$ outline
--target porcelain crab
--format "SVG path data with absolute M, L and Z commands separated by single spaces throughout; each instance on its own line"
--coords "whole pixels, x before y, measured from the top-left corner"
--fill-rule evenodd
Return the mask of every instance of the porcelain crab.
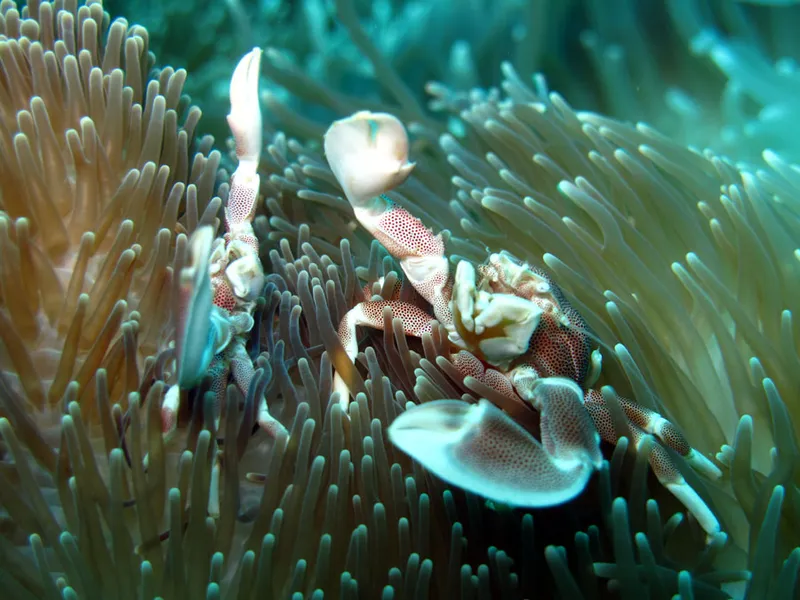
M 601 356 L 584 320 L 546 273 L 504 252 L 491 254 L 484 265 L 475 266 L 462 259 L 452 276 L 442 236 L 434 234 L 421 221 L 384 195 L 407 179 L 415 164 L 408 161 L 408 138 L 403 124 L 391 114 L 360 112 L 332 124 L 323 139 L 326 157 L 360 224 L 396 258 L 407 279 L 431 309 L 395 300 L 365 300 L 346 313 L 338 329 L 339 337 L 351 362 L 358 354 L 357 326 L 383 328 L 383 309 L 388 307 L 403 322 L 407 335 L 419 336 L 431 331 L 434 318 L 448 330 L 454 364 L 464 376 L 471 376 L 509 397 L 528 404 L 540 413 L 541 442 L 486 398 L 475 404 L 457 400 L 430 401 L 404 411 L 389 427 L 389 437 L 394 444 L 440 478 L 495 502 L 518 507 L 550 506 L 566 502 L 582 492 L 592 474 L 601 464 L 600 438 L 616 444 L 617 437 L 610 412 L 600 392 L 591 389 L 600 372 Z M 699 472 L 712 479 L 722 475 L 713 463 L 691 447 L 679 430 L 662 416 L 625 399 L 619 399 L 637 448 L 648 433 L 661 442 L 654 445 L 648 460 L 658 480 L 676 496 L 701 525 L 709 539 L 720 532 L 720 524 L 708 506 L 682 476 L 664 445 L 674 450 Z M 335 388 L 345 406 L 351 395 L 342 377 L 336 375 Z
M 258 86 L 261 49 L 255 48 L 241 59 L 234 71 L 230 86 L 231 109 L 228 120 L 236 145 L 237 167 L 231 177 L 227 204 L 224 210 L 226 234 L 218 238 L 210 225 L 199 227 L 192 235 L 189 242 L 190 257 L 187 266 L 179 272 L 176 329 L 177 383 L 169 389 L 162 405 L 162 429 L 167 435 L 175 428 L 181 389 L 192 389 L 210 374 L 217 405 L 216 415 L 217 421 L 230 377 L 246 397 L 254 373 L 253 363 L 246 349 L 247 336 L 254 324 L 252 313 L 265 284 L 265 277 L 259 255 L 259 244 L 252 227 L 259 186 L 258 166 L 262 141 L 262 121 L 259 103 Z M 261 398 L 256 420 L 262 428 L 272 433 L 282 427 L 269 413 L 265 398 Z

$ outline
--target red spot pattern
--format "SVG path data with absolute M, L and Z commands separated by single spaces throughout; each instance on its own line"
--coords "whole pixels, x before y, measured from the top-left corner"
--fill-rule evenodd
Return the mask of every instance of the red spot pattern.
M 211 282 L 214 288 L 213 304 L 230 312 L 234 310 L 236 306 L 236 299 L 229 284 L 223 279 L 220 277 Z
M 675 425 L 662 419 L 661 415 L 637 404 L 626 398 L 618 397 L 620 405 L 623 410 L 635 437 L 638 430 L 653 433 L 660 441 L 674 450 L 684 457 L 690 454 L 692 448 L 688 441 Z M 602 438 L 611 442 L 615 442 L 618 434 L 615 430 L 611 414 L 600 392 L 596 390 L 588 390 L 585 394 L 585 406 L 591 415 Z M 655 426 L 659 421 L 661 426 Z
M 494 369 L 486 369 L 482 361 L 466 350 L 462 350 L 452 356 L 452 361 L 454 365 L 464 377 L 471 376 L 498 392 L 514 399 L 518 398 L 508 378 L 500 372 Z
M 573 308 L 560 289 L 545 271 L 529 264 L 527 268 L 546 282 L 550 289 L 546 292 L 537 291 L 537 283 L 533 282 L 525 283 L 514 287 L 508 282 L 502 269 L 497 269 L 490 265 L 482 265 L 479 269 L 483 276 L 491 278 L 495 283 L 491 286 L 495 292 L 511 293 L 522 298 L 529 299 L 544 310 L 541 320 L 530 341 L 528 352 L 517 364 L 524 364 L 533 367 L 540 377 L 560 376 L 572 379 L 582 388 L 591 363 L 590 359 L 593 346 L 588 327 L 582 316 Z
M 584 405 L 592 418 L 596 428 L 602 439 L 609 441 L 615 442 L 617 437 L 612 417 L 604 401 L 600 392 L 596 390 L 587 390 L 584 396 Z
M 389 201 L 386 211 L 379 218 L 374 236 L 386 249 L 389 253 L 396 257 L 442 255 L 444 251 L 444 244 L 440 235 L 435 235 L 421 221 L 406 210 Z
M 211 377 L 210 391 L 214 393 L 215 400 L 213 406 L 216 420 L 220 418 L 222 404 L 225 399 L 227 383 L 229 371 L 229 367 L 222 354 L 216 354 L 209 367 L 209 374 Z
M 602 397 L 601 393 L 595 390 L 588 390 L 585 395 L 584 405 L 589 413 L 600 436 L 605 440 L 612 443 L 616 443 L 618 434 L 615 429 L 612 417 L 609 409 Z M 666 450 L 660 444 L 653 444 L 649 458 L 649 463 L 654 473 L 661 482 L 676 482 L 680 477 L 680 473 Z M 632 436 L 631 443 L 635 446 L 639 444 L 646 433 L 636 421 L 636 416 L 632 413 L 638 410 L 645 411 L 647 410 L 624 398 L 618 398 L 629 420 L 630 430 Z M 678 434 L 686 447 L 681 448 L 681 444 L 673 445 L 670 439 L 660 439 L 665 443 L 683 455 L 688 454 L 691 448 L 680 433 Z M 650 411 L 646 411 L 652 415 L 657 416 Z
M 408 303 L 397 301 L 372 301 L 362 303 L 362 309 L 368 320 L 369 325 L 376 328 L 383 329 L 383 311 L 384 307 L 388 307 L 392 309 L 394 316 L 401 319 L 403 323 L 405 332 L 407 334 L 419 337 L 425 333 L 429 333 L 433 330 L 431 325 L 434 318 L 429 314 L 417 306 Z
M 257 190 L 244 185 L 237 185 L 234 179 L 229 194 L 226 215 L 227 224 L 229 229 L 231 224 L 239 224 L 250 220 L 250 216 L 253 210 L 257 197 Z
M 425 333 L 431 333 L 433 317 L 419 307 L 405 302 L 397 301 L 364 301 L 348 312 L 339 325 L 338 334 L 340 340 L 345 348 L 354 341 L 351 337 L 351 331 L 354 319 L 356 319 L 355 325 L 361 325 L 380 330 L 384 329 L 383 310 L 387 307 L 391 308 L 394 316 L 402 320 L 406 334 L 419 337 Z
M 395 282 L 390 295 L 390 300 L 397 300 L 399 299 L 402 286 L 402 281 L 398 279 Z
M 254 376 L 254 372 L 253 363 L 245 352 L 244 356 L 234 358 L 230 360 L 230 367 L 233 378 L 241 392 L 246 396 L 249 390 L 250 384 Z
M 497 391 L 511 398 L 518 398 L 508 378 L 498 371 L 494 369 L 487 369 L 484 374 L 480 379 L 485 384 Z
M 471 376 L 480 379 L 483 375 L 485 371 L 485 367 L 481 361 L 471 353 L 465 350 L 462 350 L 452 355 L 452 364 L 465 376 Z
M 571 379 L 583 387 L 591 363 L 592 341 L 589 335 L 589 328 L 582 316 L 573 308 L 560 289 L 542 270 L 530 266 L 530 269 L 545 278 L 550 285 L 549 297 L 535 297 L 530 299 L 545 310 L 529 345 L 529 350 L 523 362 L 533 367 L 541 377 L 559 376 Z
M 588 371 L 592 348 L 587 334 L 561 322 L 551 311 L 543 314 L 540 322 L 530 341 L 529 352 L 524 358 L 523 363 L 532 366 L 540 377 L 562 376 L 571 379 L 582 386 Z

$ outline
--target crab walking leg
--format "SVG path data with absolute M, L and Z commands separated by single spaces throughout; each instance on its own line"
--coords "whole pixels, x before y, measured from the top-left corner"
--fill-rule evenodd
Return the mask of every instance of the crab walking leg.
M 498 370 L 485 367 L 481 361 L 467 350 L 462 350 L 452 355 L 452 363 L 461 374 L 465 377 L 472 377 L 483 383 L 496 391 L 516 400 L 518 397 L 509 379 Z
M 236 339 L 230 350 L 230 367 L 234 382 L 245 397 L 248 395 L 255 372 L 253 365 L 244 343 L 241 339 Z M 259 402 L 256 419 L 259 427 L 273 437 L 281 431 L 288 434 L 284 426 L 270 414 L 264 394 L 257 402 Z
M 714 464 L 692 448 L 675 426 L 657 413 L 644 408 L 624 398 L 619 398 L 620 403 L 629 421 L 633 445 L 638 450 L 645 436 L 650 434 L 685 458 L 694 469 L 707 477 L 714 479 L 721 477 L 721 472 Z M 656 443 L 652 448 L 649 458 L 650 465 L 657 478 L 686 508 L 695 517 L 710 539 L 720 531 L 720 524 L 708 506 L 684 479 L 670 456 L 662 446 Z M 589 389 L 585 396 L 585 405 L 602 439 L 616 444 L 617 436 L 610 412 L 599 391 Z
M 690 446 L 688 441 L 676 426 L 659 414 L 624 398 L 619 398 L 620 403 L 630 423 L 636 425 L 646 433 L 653 435 L 665 445 L 677 452 L 693 469 L 710 479 L 718 479 L 722 477 L 722 472 L 714 463 Z M 601 395 L 591 389 L 587 394 L 587 398 Z
M 420 337 L 425 333 L 430 333 L 432 329 L 433 318 L 427 312 L 416 306 L 402 301 L 365 301 L 358 304 L 345 315 L 338 328 L 338 336 L 350 361 L 354 362 L 358 353 L 358 342 L 356 334 L 356 326 L 364 326 L 380 330 L 384 328 L 383 310 L 388 307 L 393 311 L 394 315 L 402 320 L 404 329 L 406 334 Z M 349 388 L 337 371 L 334 376 L 333 391 L 340 394 L 339 401 L 343 409 L 347 409 L 350 397 Z
M 452 283 L 441 237 L 434 234 L 407 211 L 383 197 L 377 197 L 370 202 L 367 208 L 354 206 L 356 216 L 365 227 L 397 259 L 408 280 L 422 297 L 431 305 L 435 318 L 449 331 L 453 332 L 453 322 L 450 306 Z M 339 335 L 352 362 L 357 354 L 356 325 L 363 325 L 381 329 L 383 325 L 381 302 L 363 302 L 350 311 L 339 327 Z M 431 315 L 418 308 L 401 302 L 394 302 L 395 315 L 402 318 L 407 334 L 418 335 L 430 330 Z M 349 391 L 342 378 L 337 376 L 334 391 L 340 392 L 340 400 L 345 406 L 349 401 Z M 420 333 L 413 333 L 416 328 Z
M 452 400 L 433 401 L 411 408 L 397 417 L 388 430 L 391 442 L 443 480 L 494 501 L 517 507 L 553 506 L 570 500 L 582 492 L 592 474 L 603 462 L 598 436 L 583 406 L 581 390 L 573 382 L 560 378 L 540 379 L 533 391 L 532 402 L 541 412 L 542 442 L 537 440 L 510 417 L 484 398 L 475 404 Z

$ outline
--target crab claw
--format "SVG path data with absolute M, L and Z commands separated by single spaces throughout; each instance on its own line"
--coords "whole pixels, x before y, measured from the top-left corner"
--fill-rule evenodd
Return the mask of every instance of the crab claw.
M 236 153 L 240 164 L 245 163 L 251 167 L 254 173 L 258 165 L 262 139 L 262 120 L 258 92 L 261 49 L 254 48 L 242 58 L 235 69 L 230 84 L 230 92 L 231 110 L 227 117 L 228 124 L 234 136 L 236 144 Z
M 415 166 L 408 161 L 409 142 L 404 126 L 395 116 L 385 113 L 374 113 L 367 111 L 360 111 L 347 118 L 336 121 L 330 126 L 324 137 L 324 150 L 331 169 L 353 207 L 361 206 L 378 196 L 396 187 L 405 181 Z
M 411 409 L 397 417 L 388 430 L 390 440 L 400 449 L 443 480 L 493 501 L 514 507 L 534 507 L 551 506 L 567 502 L 581 493 L 595 469 L 602 463 L 598 436 L 587 429 L 591 422 L 576 391 L 559 380 L 537 389 L 538 402 L 542 407 L 542 443 L 485 398 L 474 404 L 453 400 L 432 401 Z
M 253 248 L 252 254 L 258 255 L 258 242 L 253 232 L 251 224 L 253 219 L 260 186 L 260 180 L 257 172 L 262 142 L 262 119 L 258 92 L 261 49 L 255 48 L 240 60 L 231 79 L 230 90 L 231 109 L 227 119 L 235 140 L 238 165 L 231 178 L 231 187 L 227 204 L 225 208 L 225 220 L 229 238 Z
M 189 241 L 190 263 L 180 271 L 178 287 L 177 330 L 176 342 L 178 383 L 181 388 L 191 388 L 200 380 L 207 369 L 213 355 L 211 316 L 212 308 L 212 291 L 209 270 L 209 261 L 214 234 L 212 226 L 206 226 L 196 229 Z
M 190 251 L 190 263 L 180 271 L 178 287 L 178 303 L 176 319 L 176 357 L 179 388 L 189 389 L 200 383 L 207 372 L 213 356 L 228 343 L 232 335 L 229 320 L 221 310 L 212 304 L 212 289 L 209 271 L 209 260 L 214 233 L 212 226 L 204 226 L 196 230 L 192 235 L 189 243 Z

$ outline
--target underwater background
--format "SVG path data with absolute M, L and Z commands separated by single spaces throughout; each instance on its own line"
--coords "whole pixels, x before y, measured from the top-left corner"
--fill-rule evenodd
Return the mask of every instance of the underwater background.
M 16 599 L 375 598 L 800 598 L 800 327 L 792 318 L 800 309 L 800 88 L 800 7 L 792 2 L 581 0 L 296 0 L 130 2 L 0 0 L 0 597 Z M 724 533 L 707 540 L 700 525 L 648 470 L 649 441 L 636 453 L 620 425 L 617 445 L 603 444 L 604 462 L 581 496 L 564 505 L 527 511 L 493 506 L 434 477 L 390 444 L 385 428 L 409 405 L 441 398 L 476 399 L 491 393 L 453 368 L 443 332 L 407 339 L 400 320 L 388 318 L 384 332 L 361 329 L 357 369 L 348 369 L 335 331 L 344 314 L 362 299 L 362 285 L 383 298 L 408 291 L 396 261 L 359 226 L 322 152 L 322 137 L 331 122 L 363 109 L 393 113 L 408 127 L 416 170 L 390 198 L 445 235 L 450 259 L 478 262 L 501 249 L 549 272 L 597 336 L 605 358 L 599 388 L 613 407 L 618 393 L 666 416 L 724 473 L 719 481 L 706 481 L 672 453 L 682 473 L 719 520 Z M 175 429 L 163 435 L 163 409 L 175 380 L 179 282 L 192 264 L 190 238 L 206 225 L 222 236 L 236 155 L 227 121 L 231 76 L 240 58 L 253 47 L 262 48 L 260 94 L 264 139 L 253 228 L 266 281 L 255 303 L 245 346 L 252 377 L 246 389 L 214 379 L 181 391 Z M 346 372 L 356 396 L 346 413 L 331 397 L 334 370 Z M 262 399 L 280 426 L 271 434 L 256 424 Z

